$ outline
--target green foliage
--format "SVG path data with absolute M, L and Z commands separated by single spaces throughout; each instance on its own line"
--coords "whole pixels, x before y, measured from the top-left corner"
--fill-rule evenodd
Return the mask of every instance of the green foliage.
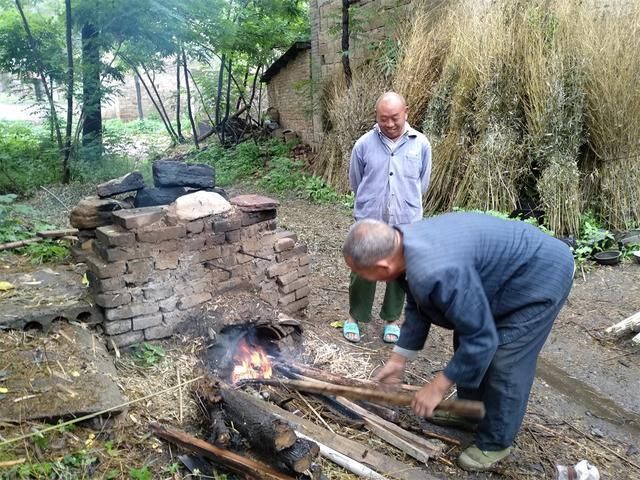
M 134 346 L 132 353 L 137 362 L 143 366 L 152 366 L 162 361 L 165 357 L 165 352 L 163 348 L 159 346 L 144 342 Z
M 305 176 L 303 190 L 306 198 L 315 203 L 329 203 L 338 201 L 339 197 L 335 190 L 328 186 L 322 178 L 315 176 Z
M 153 476 L 152 472 L 150 471 L 148 467 L 144 466 L 140 468 L 129 468 L 129 477 L 133 480 L 152 480 Z
M 279 193 L 290 191 L 297 191 L 304 187 L 304 177 L 301 162 L 296 161 L 286 157 L 279 156 L 271 159 L 268 165 L 268 171 L 261 178 L 258 183 L 262 187 L 272 192 Z
M 577 262 L 581 263 L 590 258 L 595 253 L 612 248 L 617 248 L 617 243 L 613 234 L 608 230 L 602 227 L 591 212 L 587 212 L 582 216 L 580 228 L 580 236 L 576 241 L 576 245 L 574 249 L 574 254 Z
M 43 128 L 24 122 L 16 122 L 0 121 L 0 194 L 9 192 L 23 194 L 32 192 L 41 185 L 53 183 L 60 180 L 59 158 L 56 148 Z
M 19 466 L 6 472 L 7 476 L 2 478 L 16 478 L 21 480 L 34 479 L 62 479 L 91 478 L 94 469 L 97 461 L 97 457 L 89 456 L 85 450 L 66 455 L 62 459 L 51 461 L 31 463 L 26 463 Z

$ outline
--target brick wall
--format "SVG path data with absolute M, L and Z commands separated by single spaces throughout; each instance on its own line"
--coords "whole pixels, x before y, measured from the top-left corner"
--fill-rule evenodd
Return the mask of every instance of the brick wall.
M 296 131 L 304 143 L 313 143 L 313 125 L 311 87 L 311 54 L 309 49 L 299 52 L 290 62 L 270 79 L 267 86 L 269 105 L 278 109 L 280 116 L 280 123 L 283 128 Z
M 96 228 L 93 246 L 94 253 L 86 258 L 88 280 L 95 303 L 104 310 L 104 332 L 115 345 L 122 346 L 171 335 L 178 324 L 199 316 L 204 303 L 234 288 L 249 287 L 262 299 L 290 314 L 303 309 L 309 304 L 309 256 L 305 245 L 299 244 L 294 233 L 277 230 L 275 208 L 263 211 L 244 211 L 236 206 L 229 212 L 187 222 L 179 221 L 160 206 L 117 211 L 113 214 L 114 224 Z

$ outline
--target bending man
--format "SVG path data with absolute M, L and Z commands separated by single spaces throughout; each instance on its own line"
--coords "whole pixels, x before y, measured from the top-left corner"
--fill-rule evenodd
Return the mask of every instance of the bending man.
M 376 379 L 386 383 L 401 382 L 407 361 L 413 359 L 423 347 L 432 324 L 453 330 L 454 354 L 443 371 L 417 393 L 412 406 L 417 415 L 429 417 L 451 387 L 456 384 L 459 398 L 484 401 L 487 414 L 477 427 L 475 443 L 460 454 L 458 465 L 465 470 L 486 470 L 508 455 L 523 419 L 535 373 L 537 357 L 572 286 L 574 267 L 573 257 L 566 244 L 521 221 L 510 221 L 474 213 L 451 213 L 393 228 L 381 222 L 366 220 L 358 222 L 351 228 L 343 248 L 344 257 L 351 270 L 369 281 L 399 281 L 406 293 L 405 321 L 391 357 L 378 374 Z M 450 423 L 458 423 L 464 419 L 449 417 Z

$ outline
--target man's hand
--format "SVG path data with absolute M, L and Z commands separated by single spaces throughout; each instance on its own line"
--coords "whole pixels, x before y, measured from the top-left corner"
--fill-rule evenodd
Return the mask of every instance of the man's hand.
M 405 357 L 394 352 L 384 366 L 375 376 L 373 380 L 388 384 L 398 384 L 402 383 L 407 360 Z
M 438 406 L 450 388 L 454 384 L 441 372 L 436 375 L 436 376 L 431 383 L 427 384 L 415 394 L 414 398 L 411 405 L 415 414 L 421 417 L 431 417 L 435 408 Z

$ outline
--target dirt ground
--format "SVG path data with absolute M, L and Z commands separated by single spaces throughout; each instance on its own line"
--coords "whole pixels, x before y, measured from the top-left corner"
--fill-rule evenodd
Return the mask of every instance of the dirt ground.
M 616 340 L 605 337 L 604 329 L 640 309 L 640 265 L 625 264 L 615 267 L 594 267 L 578 273 L 570 299 L 562 312 L 544 349 L 526 418 L 512 455 L 489 473 L 468 474 L 453 466 L 461 447 L 449 445 L 444 456 L 427 467 L 434 478 L 483 479 L 556 479 L 555 465 L 572 465 L 585 458 L 598 467 L 603 478 L 640 480 L 640 347 L 633 347 L 628 337 Z M 36 424 L 19 425 L 0 423 L 0 462 L 13 458 L 24 458 L 30 462 L 61 458 L 67 452 L 82 450 L 98 459 L 87 478 L 133 478 L 130 468 L 146 465 L 153 473 L 152 478 L 183 478 L 176 470 L 175 451 L 148 434 L 148 422 L 161 421 L 197 433 L 202 421 L 196 405 L 182 390 L 171 389 L 179 382 L 194 378 L 202 364 L 202 353 L 213 336 L 204 319 L 198 329 L 183 332 L 160 344 L 166 350 L 163 360 L 143 367 L 124 352 L 116 361 L 119 387 L 130 400 L 143 397 L 150 392 L 167 390 L 166 394 L 131 405 L 115 424 L 103 426 L 98 432 L 84 428 L 56 433 L 49 441 L 58 449 L 53 451 L 26 441 L 7 449 L 1 446 L 2 440 L 31 430 Z M 351 221 L 349 210 L 333 205 L 318 205 L 294 198 L 281 198 L 278 220 L 279 227 L 294 231 L 308 246 L 312 256 L 311 303 L 303 320 L 307 360 L 315 366 L 353 377 L 368 378 L 383 364 L 391 349 L 381 341 L 382 324 L 377 318 L 362 327 L 363 338 L 359 344 L 348 343 L 331 323 L 345 318 L 348 307 L 347 283 L 348 271 L 340 255 L 342 241 Z M 442 329 L 434 328 L 423 351 L 407 372 L 407 382 L 417 384 L 425 383 L 444 367 L 451 353 L 451 335 Z M 211 311 L 243 316 L 264 315 L 258 302 L 253 307 L 241 297 L 232 296 L 212 302 Z M 461 440 L 463 447 L 472 441 L 472 435 L 433 426 L 407 414 L 403 425 L 416 431 L 425 430 Z M 365 434 L 332 423 L 338 432 L 367 443 L 410 464 L 410 459 Z M 357 478 L 323 461 L 325 472 L 330 479 Z M 311 413 L 309 419 L 318 422 Z

